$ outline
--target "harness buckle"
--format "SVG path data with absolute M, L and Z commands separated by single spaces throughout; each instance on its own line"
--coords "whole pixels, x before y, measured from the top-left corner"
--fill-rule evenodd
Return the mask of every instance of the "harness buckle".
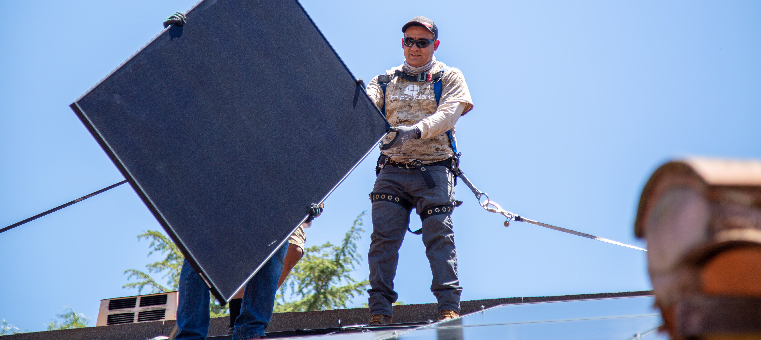
M 430 81 L 431 75 L 426 72 L 422 72 L 417 75 L 417 81 L 419 82 L 423 82 Z
M 422 171 L 426 171 L 425 166 L 424 168 L 424 163 L 422 163 L 422 161 L 414 159 L 411 163 L 406 163 L 407 167 L 407 169 L 418 169 L 418 168 Z

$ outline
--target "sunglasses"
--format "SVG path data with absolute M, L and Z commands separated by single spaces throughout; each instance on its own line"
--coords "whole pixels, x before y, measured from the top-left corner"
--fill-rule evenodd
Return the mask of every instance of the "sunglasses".
M 403 41 L 404 45 L 408 47 L 413 47 L 411 46 L 415 45 L 419 48 L 425 48 L 434 43 L 436 41 L 432 39 L 421 39 L 417 40 L 413 38 L 404 38 Z

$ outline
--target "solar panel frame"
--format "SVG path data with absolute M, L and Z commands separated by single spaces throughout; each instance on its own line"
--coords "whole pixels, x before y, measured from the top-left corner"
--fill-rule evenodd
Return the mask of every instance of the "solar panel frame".
M 200 2 L 186 14 L 188 22 L 182 26 L 170 26 L 70 106 L 220 301 L 224 303 L 237 293 L 305 218 L 308 204 L 322 202 L 369 153 L 388 131 L 389 124 L 298 2 L 294 0 L 262 1 L 206 1 Z

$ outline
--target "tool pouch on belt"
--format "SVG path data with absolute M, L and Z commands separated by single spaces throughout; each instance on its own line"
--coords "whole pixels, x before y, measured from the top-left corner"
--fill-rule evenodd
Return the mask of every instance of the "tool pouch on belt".
M 733 161 L 709 159 L 691 159 L 666 163 L 656 170 L 643 189 L 635 223 L 635 235 L 648 241 L 648 268 L 657 305 L 662 313 L 665 325 L 672 339 L 702 339 L 706 337 L 720 339 L 761 339 L 761 161 Z

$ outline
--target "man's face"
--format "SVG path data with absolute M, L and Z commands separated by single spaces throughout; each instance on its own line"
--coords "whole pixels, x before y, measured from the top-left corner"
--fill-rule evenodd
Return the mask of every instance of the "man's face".
M 402 43 L 405 58 L 408 64 L 414 67 L 419 67 L 424 65 L 431 61 L 433 55 L 439 44 L 439 40 L 438 40 L 424 48 L 420 48 L 415 44 L 408 48 L 404 43 L 404 37 Z M 418 26 L 411 26 L 405 31 L 404 36 L 406 38 L 412 38 L 416 40 L 423 39 L 434 39 L 434 35 L 424 27 Z

